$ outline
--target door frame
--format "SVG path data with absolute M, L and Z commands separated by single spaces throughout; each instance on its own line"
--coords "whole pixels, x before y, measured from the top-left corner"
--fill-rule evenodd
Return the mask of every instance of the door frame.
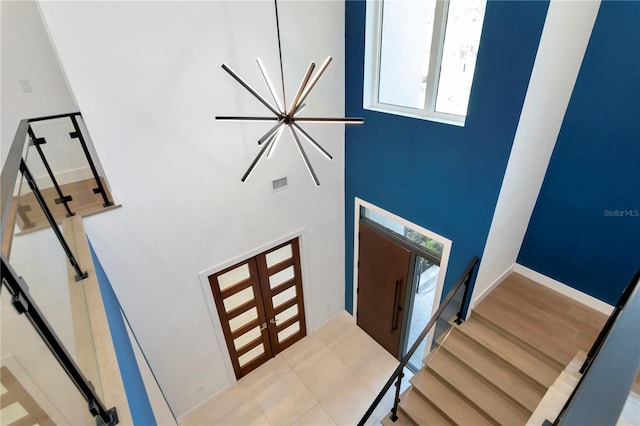
M 243 253 L 198 273 L 202 293 L 205 301 L 216 339 L 225 367 L 226 374 L 228 379 L 228 385 L 221 389 L 218 393 L 223 391 L 237 383 L 233 366 L 216 306 L 211 293 L 210 283 L 208 277 L 227 268 L 251 258 L 293 239 L 298 238 L 299 242 L 299 251 L 301 268 L 303 295 L 303 299 L 305 307 L 304 315 L 307 331 L 307 335 L 310 335 L 315 326 L 310 319 L 307 307 L 311 305 L 311 291 L 307 288 L 309 281 L 308 275 L 307 244 L 307 235 L 306 228 L 301 228 L 297 230 L 271 241 L 261 245 L 259 247 Z
M 440 267 L 432 311 L 435 312 L 439 306 L 442 293 L 452 245 L 452 241 L 434 232 L 420 226 L 362 199 L 355 197 L 354 208 L 353 262 L 353 283 L 352 281 L 353 297 L 352 311 L 355 322 L 355 315 L 357 308 L 357 302 L 359 247 L 358 233 L 360 226 L 360 211 L 362 207 L 372 210 L 400 224 L 411 228 L 429 238 L 443 244 L 443 252 L 440 261 Z M 430 348 L 432 343 L 433 335 L 433 329 L 427 337 L 425 348 Z M 405 320 L 402 332 L 404 334 L 408 325 Z

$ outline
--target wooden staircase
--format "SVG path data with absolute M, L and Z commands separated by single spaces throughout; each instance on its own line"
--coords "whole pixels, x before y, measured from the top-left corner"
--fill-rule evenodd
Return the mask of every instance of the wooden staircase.
M 456 325 L 437 351 L 429 357 L 428 365 L 414 375 L 410 381 L 412 386 L 402 395 L 398 411 L 399 420 L 395 423 L 385 418 L 383 424 L 449 425 L 525 425 L 549 389 L 579 351 L 587 352 L 606 321 L 605 315 L 513 272 L 476 307 L 467 321 L 460 325 Z

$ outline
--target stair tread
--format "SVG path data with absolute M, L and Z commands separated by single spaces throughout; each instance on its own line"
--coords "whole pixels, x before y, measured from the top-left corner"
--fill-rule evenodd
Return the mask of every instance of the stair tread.
M 561 314 L 552 308 L 558 297 L 551 298 L 546 301 L 547 306 L 535 302 L 535 297 L 539 290 L 532 291 L 528 294 L 522 294 L 523 289 L 516 288 L 512 285 L 500 285 L 490 297 L 490 303 L 498 304 L 504 309 L 510 310 L 517 315 L 520 319 L 534 326 L 541 334 L 545 336 L 555 345 L 563 347 L 566 342 L 570 342 L 570 355 L 575 352 L 576 346 L 587 351 L 600 332 L 587 323 L 580 324 L 579 320 L 572 315 L 578 306 L 569 307 Z M 543 286 L 539 285 L 540 289 L 547 289 Z M 581 312 L 580 316 L 585 315 Z M 603 316 L 599 313 L 598 317 Z
M 587 330 L 592 334 L 592 338 L 595 339 L 607 320 L 608 316 L 586 305 L 579 303 L 565 295 L 538 283 L 531 279 L 517 273 L 512 273 L 500 286 L 503 290 L 511 292 L 515 298 L 519 298 L 529 304 L 540 307 L 562 321 L 583 330 Z
M 422 397 L 427 400 L 449 419 L 453 424 L 472 425 L 493 424 L 491 421 L 479 412 L 451 388 L 427 370 L 422 369 L 412 377 L 410 381 L 413 386 L 413 391 L 417 392 Z
M 530 413 L 533 411 L 543 396 L 543 392 L 529 386 L 525 380 L 513 372 L 502 368 L 497 361 L 481 351 L 476 351 L 471 347 L 465 343 L 464 338 L 459 335 L 459 330 L 454 330 L 442 346 L 448 353 L 462 362 L 484 379 L 499 389 L 507 396 L 519 404 Z
M 448 355 L 446 351 L 442 351 L 435 356 L 427 368 L 438 375 L 441 380 L 445 381 L 459 393 L 472 403 L 480 410 L 499 424 L 524 424 L 529 417 L 530 413 L 520 406 L 507 399 L 498 391 L 492 387 L 465 365 L 455 358 Z
M 398 417 L 404 417 L 402 414 L 411 419 L 416 425 L 447 425 L 452 424 L 444 417 L 430 404 L 414 391 L 410 388 L 401 396 L 400 400 Z
M 475 308 L 474 313 L 476 319 L 483 320 L 489 325 L 493 326 L 494 330 L 504 335 L 524 348 L 535 353 L 547 361 L 557 369 L 560 370 L 570 361 L 575 353 L 575 345 L 571 341 L 557 342 L 553 342 L 551 338 L 540 331 L 536 325 L 524 319 L 513 310 L 508 310 L 492 301 L 487 298 L 479 305 Z M 573 354 L 569 353 L 573 350 Z
M 523 349 L 515 343 L 492 330 L 476 319 L 471 318 L 459 327 L 460 332 L 461 332 L 499 357 L 545 389 L 549 387 L 554 381 L 560 372 L 542 360 Z

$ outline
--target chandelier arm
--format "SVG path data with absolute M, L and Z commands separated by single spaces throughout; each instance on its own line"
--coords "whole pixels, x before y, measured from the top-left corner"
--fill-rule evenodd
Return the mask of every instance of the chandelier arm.
M 272 83 L 260 58 L 256 58 L 257 63 L 259 68 L 266 83 L 270 93 L 277 107 L 281 114 L 285 114 L 285 111 L 282 106 L 276 94 Z
M 265 153 L 273 141 L 273 139 L 270 139 L 268 143 L 264 144 L 264 145 L 255 158 L 244 175 L 240 181 L 245 182 L 252 173 L 255 168 L 259 162 L 264 156 Z
M 316 186 L 321 185 L 315 173 L 305 152 L 293 127 L 289 126 L 290 131 L 293 137 L 297 147 L 303 159 L 308 171 L 313 179 Z
M 259 121 L 276 121 L 280 118 L 276 117 L 262 117 L 242 116 L 215 116 L 216 121 L 254 121 L 252 122 Z
M 309 135 L 305 130 L 300 127 L 297 123 L 293 122 L 292 125 L 321 153 L 329 160 L 332 160 L 333 158 L 329 152 L 328 152 Z
M 276 133 L 272 135 L 273 142 L 270 147 L 267 153 L 267 158 L 269 159 L 271 158 L 280 139 L 282 133 L 285 127 L 281 126 Z
M 315 63 L 311 62 L 308 67 L 304 77 L 301 82 L 288 112 L 288 115 L 292 115 L 293 112 L 297 110 L 299 100 L 302 94 L 305 90 L 305 88 L 310 78 L 312 73 L 315 68 Z
M 274 108 L 270 103 L 259 94 L 247 83 L 238 75 L 225 64 L 222 64 L 222 68 L 226 71 L 237 81 L 255 97 L 277 116 L 280 115 L 279 111 Z
M 363 124 L 364 122 L 363 118 L 330 118 L 308 117 L 295 117 L 295 121 L 299 122 L 331 123 L 354 124 Z
M 313 78 L 309 84 L 305 89 L 302 95 L 298 101 L 298 104 L 300 104 L 304 101 L 311 91 L 328 66 L 332 60 L 332 56 L 328 56 L 321 66 L 317 73 Z M 296 110 L 293 107 L 292 110 Z
M 273 134 L 282 126 L 284 125 L 284 120 L 280 120 L 280 121 L 263 135 L 258 141 L 258 145 L 261 145 L 269 139 L 270 139 Z

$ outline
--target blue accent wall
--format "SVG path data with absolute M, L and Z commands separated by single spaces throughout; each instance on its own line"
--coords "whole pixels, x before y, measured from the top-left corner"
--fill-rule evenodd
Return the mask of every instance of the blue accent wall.
M 365 1 L 346 1 L 346 40 L 345 99 L 347 116 L 362 116 L 366 120 L 363 126 L 346 126 L 345 158 L 346 276 L 345 302 L 347 310 L 351 311 L 353 286 L 353 229 L 354 197 L 358 197 L 381 207 L 452 240 L 452 250 L 445 283 L 445 295 L 474 255 L 482 255 L 514 137 L 548 7 L 548 1 L 488 1 L 466 124 L 462 127 L 362 110 L 365 31 Z
M 134 425 L 152 426 L 157 424 L 146 391 L 144 384 L 127 331 L 121 312 L 120 304 L 108 278 L 93 248 L 89 243 L 92 258 L 107 317 L 108 322 L 128 402 Z
M 623 289 L 640 266 L 640 1 L 603 1 L 601 5 L 556 145 L 518 259 L 519 263 L 611 304 L 616 303 Z

